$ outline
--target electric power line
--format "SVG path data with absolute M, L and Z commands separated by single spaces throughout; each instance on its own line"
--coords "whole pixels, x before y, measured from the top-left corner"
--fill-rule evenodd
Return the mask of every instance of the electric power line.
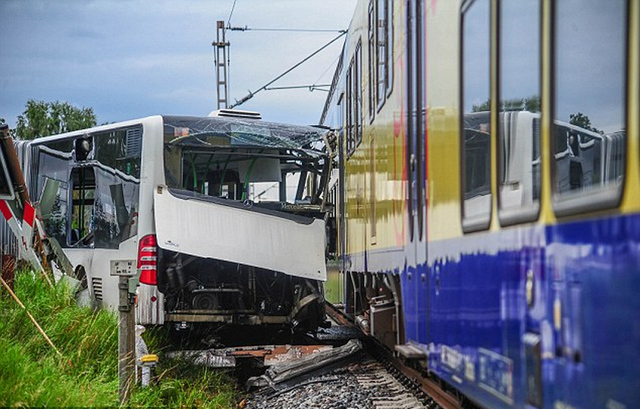
M 346 34 L 346 30 L 337 36 L 333 39 L 311 54 L 278 76 L 261 87 L 257 90 L 253 92 L 249 91 L 249 94 L 244 97 L 227 108 L 231 109 L 240 105 L 252 98 L 256 94 L 261 91 L 264 90 L 272 84 L 296 68 L 304 63 L 336 41 L 341 37 Z
M 308 88 L 310 92 L 316 90 L 328 92 L 329 91 L 323 88 L 327 88 L 331 86 L 331 84 L 311 84 L 309 85 L 297 85 L 287 86 L 267 87 L 263 88 L 266 90 L 278 90 L 299 89 Z
M 310 32 L 327 33 L 331 32 L 338 33 L 344 33 L 348 30 L 324 29 L 308 29 L 286 28 L 251 28 L 246 26 L 244 27 L 232 27 L 228 23 L 227 30 L 234 31 L 259 31 L 266 32 L 264 31 L 279 32 Z
M 313 85 L 316 85 L 327 72 L 333 67 L 334 67 L 338 60 L 341 56 L 341 54 L 340 53 L 328 67 L 327 65 L 327 67 L 314 82 Z
M 227 25 L 230 26 L 230 22 L 236 5 L 237 0 L 234 0 L 231 11 L 229 16 Z

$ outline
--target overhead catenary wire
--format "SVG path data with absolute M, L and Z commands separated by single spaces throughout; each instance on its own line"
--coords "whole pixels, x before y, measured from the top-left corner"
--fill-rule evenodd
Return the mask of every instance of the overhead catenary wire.
M 334 60 L 318 77 L 314 82 L 312 86 L 315 88 L 316 87 L 321 85 L 317 85 L 317 84 L 328 71 L 333 67 L 334 67 L 341 55 L 339 54 Z M 320 89 L 320 90 L 328 92 L 330 92 L 330 90 Z M 322 88 L 326 85 L 322 84 Z M 331 84 L 330 85 L 329 83 L 328 88 L 330 88 Z M 310 89 L 311 92 L 314 89 Z
M 230 26 L 231 19 L 234 12 L 237 0 L 234 0 L 230 13 L 228 20 L 227 25 Z
M 259 31 L 266 32 L 264 31 L 275 32 L 306 32 L 329 33 L 346 33 L 347 30 L 329 29 L 309 29 L 287 28 L 252 28 L 247 26 L 241 27 L 232 27 L 229 23 L 225 29 L 232 31 Z
M 229 105 L 229 110 L 242 104 L 250 99 L 259 92 L 264 90 L 272 84 L 286 75 L 316 55 L 346 34 L 346 31 L 344 31 L 327 43 L 309 55 L 299 62 L 294 65 L 284 72 L 255 91 L 248 91 L 250 93 L 230 106 Z
M 328 92 L 329 91 L 323 88 L 327 88 L 331 86 L 331 84 L 311 84 L 309 85 L 296 85 L 284 86 L 266 87 L 265 90 L 278 90 L 299 89 L 308 88 L 310 92 L 311 91 L 317 90 L 322 91 Z

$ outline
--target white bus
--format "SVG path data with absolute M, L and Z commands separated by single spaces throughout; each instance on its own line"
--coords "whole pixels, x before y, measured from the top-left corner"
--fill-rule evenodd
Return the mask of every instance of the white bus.
M 322 282 L 326 279 L 325 258 L 325 217 L 331 206 L 325 201 L 332 162 L 326 131 L 319 128 L 271 123 L 253 119 L 218 116 L 200 117 L 154 116 L 16 143 L 31 199 L 37 201 L 47 237 L 59 243 L 78 276 L 86 275 L 90 295 L 96 303 L 115 308 L 118 302 L 118 278 L 111 275 L 112 261 L 134 261 L 139 275 L 136 318 L 142 324 L 174 323 L 184 328 L 193 323 L 298 325 L 312 330 L 324 317 Z

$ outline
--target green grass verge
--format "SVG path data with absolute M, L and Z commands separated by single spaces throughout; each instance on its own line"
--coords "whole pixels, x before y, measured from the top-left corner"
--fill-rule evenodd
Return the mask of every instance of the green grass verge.
M 0 287 L 0 407 L 118 407 L 117 347 L 118 341 L 116 314 L 103 310 L 99 311 L 78 307 L 69 289 L 61 284 L 51 287 L 39 277 L 27 272 L 19 272 L 16 276 L 14 291 L 63 355 L 59 357 L 37 330 L 27 315 L 10 296 L 4 287 Z M 236 406 L 237 393 L 234 381 L 224 373 L 204 368 L 195 368 L 182 363 L 161 361 L 158 371 L 158 382 L 150 388 L 137 388 L 133 390 L 128 407 L 179 407 L 232 408 Z M 150 331 L 146 336 L 150 351 L 155 352 L 162 348 L 166 339 L 163 331 Z

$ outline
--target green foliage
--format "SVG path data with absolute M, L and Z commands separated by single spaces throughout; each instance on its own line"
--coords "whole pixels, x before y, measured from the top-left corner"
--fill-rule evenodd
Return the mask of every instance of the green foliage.
M 28 140 L 44 136 L 53 135 L 76 130 L 88 128 L 96 125 L 97 119 L 95 114 L 92 108 L 77 108 L 66 102 L 57 101 L 53 102 L 49 102 L 30 100 L 27 101 L 25 110 L 22 114 L 18 116 L 15 132 L 15 136 L 19 139 Z
M 488 100 L 480 104 L 473 104 L 472 107 L 471 112 L 481 112 L 490 111 L 491 106 L 491 102 L 492 101 Z
M 500 110 L 503 111 L 526 111 L 534 113 L 541 111 L 541 104 L 540 97 L 536 95 L 524 98 L 518 98 L 502 100 Z M 476 104 L 472 105 L 472 112 L 482 112 L 489 111 L 491 107 L 491 101 L 488 100 L 480 104 Z
M 57 355 L 37 330 L 26 314 L 1 286 L 0 289 L 0 382 L 0 407 L 38 407 L 50 406 L 118 407 L 117 348 L 118 344 L 117 319 L 113 313 L 104 310 L 95 311 L 77 306 L 71 290 L 61 283 L 51 287 L 38 276 L 28 272 L 18 272 L 15 281 L 15 293 L 62 353 L 62 357 Z M 235 407 L 236 392 L 233 381 L 223 372 L 194 368 L 183 363 L 165 362 L 161 358 L 158 384 L 152 387 L 134 389 L 129 403 L 129 407 L 191 407 L 230 408 Z M 150 351 L 159 352 L 167 342 L 166 331 L 162 329 L 145 334 Z
M 94 311 L 76 306 L 69 288 L 62 284 L 51 287 L 44 281 L 30 273 L 23 272 L 16 275 L 15 292 L 64 356 L 59 357 L 37 330 L 26 314 L 3 289 L 0 293 L 0 349 L 7 352 L 0 356 L 0 406 L 117 406 L 117 329 L 115 315 L 106 311 Z
M 584 129 L 592 131 L 600 134 L 604 134 L 604 132 L 592 126 L 591 122 L 589 117 L 580 112 L 574 114 L 570 114 L 570 124 L 575 125 Z
M 133 407 L 181 407 L 214 408 L 219 409 L 236 407 L 237 392 L 233 386 L 233 380 L 224 372 L 204 367 L 197 367 L 178 361 L 166 362 L 161 366 L 166 368 L 159 373 L 159 384 L 152 388 L 137 389 L 131 398 L 129 404 Z

